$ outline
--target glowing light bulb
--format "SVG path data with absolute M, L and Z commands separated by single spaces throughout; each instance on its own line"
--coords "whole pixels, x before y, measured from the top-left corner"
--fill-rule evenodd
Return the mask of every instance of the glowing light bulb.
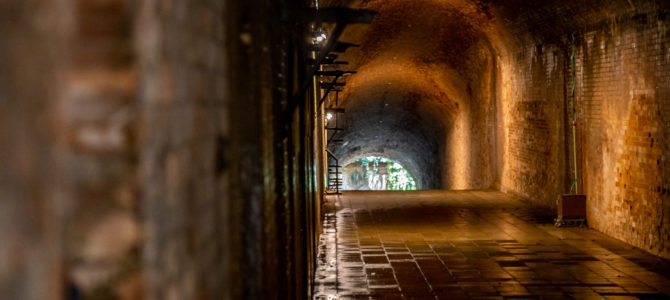
M 331 113 L 327 113 L 326 115 L 326 119 L 329 120 L 331 120 L 333 118 L 333 114 Z
M 321 43 L 327 40 L 327 35 L 325 31 L 321 28 L 317 28 L 314 33 L 314 38 L 313 38 L 316 43 Z

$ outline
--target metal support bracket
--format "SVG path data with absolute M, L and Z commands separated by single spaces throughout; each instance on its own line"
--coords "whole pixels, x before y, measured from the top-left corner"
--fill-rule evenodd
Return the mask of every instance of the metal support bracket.
M 305 75 L 304 80 L 294 94 L 291 102 L 288 108 L 287 114 L 291 114 L 299 105 L 305 92 L 314 76 L 327 57 L 332 57 L 332 62 L 337 57 L 329 54 L 335 50 L 338 43 L 339 38 L 348 24 L 370 24 L 372 21 L 376 12 L 369 10 L 359 10 L 340 7 L 316 9 L 310 8 L 284 11 L 283 16 L 283 20 L 289 22 L 297 22 L 336 23 L 324 45 L 320 50 Z M 355 45 L 347 43 L 344 43 L 339 45 L 345 49 Z
M 320 9 L 308 8 L 289 10 L 285 10 L 282 17 L 284 21 L 291 22 L 299 22 L 336 23 L 353 24 L 355 23 L 370 24 L 376 12 L 369 10 L 359 10 L 342 7 L 329 7 Z

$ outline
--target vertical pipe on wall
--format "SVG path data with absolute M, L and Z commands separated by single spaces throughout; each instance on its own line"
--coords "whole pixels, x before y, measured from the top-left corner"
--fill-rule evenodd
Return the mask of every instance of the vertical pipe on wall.
M 570 97 L 572 113 L 571 123 L 572 129 L 573 145 L 573 159 L 574 177 L 572 185 L 570 189 L 570 193 L 578 194 L 578 176 L 577 153 L 577 138 L 576 136 L 577 116 L 575 104 L 576 73 L 576 68 L 575 59 L 576 49 L 574 31 L 573 33 L 572 28 L 570 34 L 572 45 L 572 50 L 570 58 L 571 73 L 572 81 Z

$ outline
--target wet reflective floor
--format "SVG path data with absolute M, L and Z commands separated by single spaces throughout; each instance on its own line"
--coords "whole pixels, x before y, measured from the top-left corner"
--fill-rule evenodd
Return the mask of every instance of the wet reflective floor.
M 586 228 L 557 228 L 553 226 L 553 212 L 536 209 L 497 191 L 415 191 L 411 192 L 344 192 L 343 196 L 328 196 L 325 209 L 324 230 L 320 238 L 317 270 L 314 289 L 315 299 L 670 299 L 670 263 Z

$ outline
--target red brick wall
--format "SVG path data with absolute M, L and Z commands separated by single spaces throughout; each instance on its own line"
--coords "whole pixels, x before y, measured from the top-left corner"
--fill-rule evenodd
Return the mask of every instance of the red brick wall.
M 501 95 L 503 110 L 503 157 L 502 190 L 522 196 L 535 204 L 553 207 L 560 194 L 567 193 L 572 182 L 573 167 L 569 97 L 571 74 L 568 57 L 571 50 L 570 31 L 575 32 L 577 49 L 576 59 L 578 124 L 577 133 L 579 191 L 587 194 L 588 223 L 591 227 L 655 254 L 670 257 L 668 248 L 670 200 L 668 193 L 668 171 L 666 154 L 670 143 L 666 141 L 669 122 L 669 92 L 670 56 L 668 51 L 669 31 L 667 9 L 651 2 L 639 3 L 634 8 L 626 3 L 618 1 L 599 8 L 573 8 L 567 5 L 566 11 L 572 10 L 580 18 L 560 14 L 560 10 L 547 11 L 543 18 L 537 12 L 518 15 L 507 25 L 515 38 L 506 37 L 505 45 L 510 54 L 501 56 Z M 534 26 L 542 18 L 552 20 L 553 28 Z
M 564 115 L 563 106 L 565 78 L 565 58 L 563 49 L 553 46 L 533 46 L 517 49 L 512 59 L 503 62 L 501 67 L 503 91 L 502 108 L 502 119 L 504 134 L 503 156 L 504 158 L 501 185 L 502 190 L 528 198 L 537 204 L 554 208 L 557 195 L 562 194 L 562 163 L 564 144 L 562 123 Z
M 670 56 L 668 45 L 670 38 L 669 28 L 665 15 L 655 12 L 622 19 L 608 26 L 585 31 L 579 49 L 578 72 L 578 96 L 581 101 L 581 116 L 585 121 L 582 138 L 585 192 L 588 196 L 588 215 L 592 227 L 656 254 L 670 257 L 669 232 L 670 197 L 668 191 L 670 180 L 668 176 L 667 155 L 670 144 L 667 133 L 670 123 Z
M 444 189 L 486 189 L 496 186 L 498 182 L 494 170 L 495 166 L 494 157 L 497 150 L 495 143 L 495 125 L 496 99 L 491 90 L 495 88 L 495 83 L 492 78 L 495 74 L 494 52 L 489 50 L 487 42 L 483 40 L 479 40 L 466 52 L 461 55 L 467 58 L 468 64 L 467 73 L 464 77 L 466 84 L 467 96 L 460 100 L 458 111 L 446 135 L 446 139 L 440 146 L 442 169 L 442 183 L 438 187 Z

